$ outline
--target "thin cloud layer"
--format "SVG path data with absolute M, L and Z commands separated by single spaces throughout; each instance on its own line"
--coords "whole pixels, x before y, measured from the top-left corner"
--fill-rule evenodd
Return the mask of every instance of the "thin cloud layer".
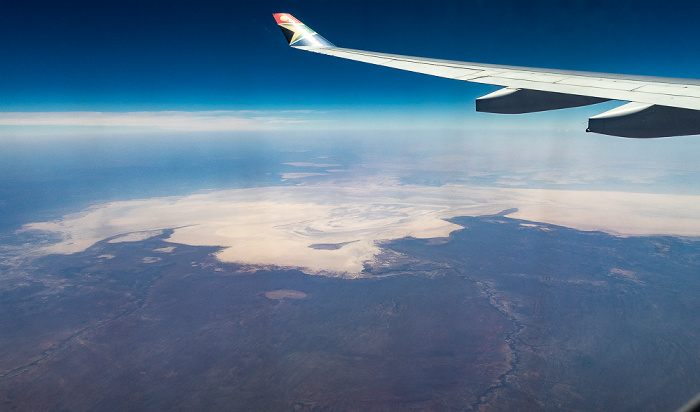
M 205 131 L 273 130 L 292 124 L 307 123 L 309 111 L 283 111 L 277 112 L 255 111 L 142 111 L 138 112 L 12 112 L 0 113 L 0 126 L 102 127 L 127 128 L 138 128 L 152 130 Z
M 308 273 L 353 277 L 360 276 L 365 263 L 372 261 L 379 252 L 382 241 L 410 236 L 418 238 L 443 237 L 461 227 L 443 220 L 452 216 L 492 214 L 516 206 L 519 210 L 512 217 L 561 225 L 586 230 L 599 230 L 622 235 L 662 234 L 700 236 L 700 196 L 659 195 L 610 192 L 503 189 L 453 185 L 438 187 L 368 185 L 350 186 L 325 185 L 228 190 L 194 195 L 108 203 L 52 222 L 39 222 L 26 225 L 23 231 L 39 230 L 60 234 L 62 241 L 42 249 L 40 253 L 72 253 L 84 250 L 98 241 L 118 236 L 114 241 L 139 240 L 146 232 L 175 228 L 169 240 L 174 243 L 224 247 L 217 257 L 222 261 L 301 268 Z M 339 246 L 334 248 L 311 247 L 319 244 Z
M 328 168 L 339 167 L 342 165 L 338 164 L 325 164 L 306 162 L 287 162 L 282 164 L 287 165 L 295 167 L 307 167 L 324 168 Z

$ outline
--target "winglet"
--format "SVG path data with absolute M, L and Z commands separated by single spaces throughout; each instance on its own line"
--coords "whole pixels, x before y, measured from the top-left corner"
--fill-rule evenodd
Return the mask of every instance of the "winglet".
M 286 38 L 290 46 L 295 47 L 309 47 L 313 48 L 334 47 L 334 45 L 307 26 L 288 13 L 277 13 L 273 15 L 276 21 Z

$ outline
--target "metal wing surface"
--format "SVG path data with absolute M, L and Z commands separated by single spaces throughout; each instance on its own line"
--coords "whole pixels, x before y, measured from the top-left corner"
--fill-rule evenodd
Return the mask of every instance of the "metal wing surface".
M 638 138 L 661 137 L 700 134 L 700 80 L 600 73 L 510 66 L 445 60 L 399 55 L 336 47 L 332 44 L 289 14 L 279 13 L 274 15 L 292 47 L 303 50 L 371 64 L 451 79 L 500 86 L 504 87 L 476 100 L 476 111 L 509 114 L 534 112 L 589 105 L 611 100 L 625 101 L 629 103 L 590 118 L 587 131 L 609 135 Z

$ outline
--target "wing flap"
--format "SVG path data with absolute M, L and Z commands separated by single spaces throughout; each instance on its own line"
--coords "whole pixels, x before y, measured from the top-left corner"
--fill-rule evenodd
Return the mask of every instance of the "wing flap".
M 502 73 L 502 71 L 498 71 L 485 69 L 483 70 L 475 70 L 475 74 L 467 76 L 463 76 L 456 79 L 471 82 L 477 82 L 477 79 L 484 78 L 490 78 L 498 75 Z
M 631 91 L 644 85 L 644 83 L 631 81 L 612 79 L 577 76 L 570 76 L 558 82 L 559 83 L 567 85 L 581 86 L 593 88 L 619 90 L 624 90 Z
M 393 60 L 389 62 L 381 65 L 388 67 L 395 68 L 408 71 L 425 74 L 452 79 L 456 79 L 467 76 L 472 76 L 479 73 L 479 70 L 464 68 L 453 67 L 442 65 L 434 65 L 417 62 L 397 60 Z
M 682 86 L 678 85 L 664 84 L 646 84 L 638 89 L 636 89 L 640 92 L 650 93 L 655 94 L 663 94 L 673 96 L 688 96 L 700 98 L 700 88 L 696 87 Z
M 515 71 L 511 70 L 500 73 L 497 77 L 514 80 L 523 80 L 536 82 L 553 83 L 561 82 L 567 79 L 569 77 L 562 75 L 550 74 L 546 73 L 542 73 L 523 71 Z

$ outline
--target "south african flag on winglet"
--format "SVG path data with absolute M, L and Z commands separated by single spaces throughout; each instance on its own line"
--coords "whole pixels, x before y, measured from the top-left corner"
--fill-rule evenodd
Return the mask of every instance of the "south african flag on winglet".
M 333 47 L 333 44 L 328 41 L 313 30 L 289 14 L 285 13 L 272 14 L 286 38 L 290 46 L 299 47 L 297 46 L 314 47 Z

